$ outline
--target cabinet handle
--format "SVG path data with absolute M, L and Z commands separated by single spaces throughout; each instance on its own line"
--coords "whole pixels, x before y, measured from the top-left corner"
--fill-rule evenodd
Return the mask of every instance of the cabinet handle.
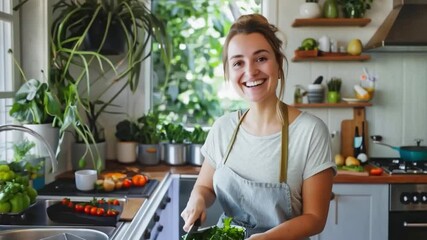
M 409 223 L 405 221 L 404 223 L 403 221 L 403 226 L 406 227 L 427 227 L 427 223 Z

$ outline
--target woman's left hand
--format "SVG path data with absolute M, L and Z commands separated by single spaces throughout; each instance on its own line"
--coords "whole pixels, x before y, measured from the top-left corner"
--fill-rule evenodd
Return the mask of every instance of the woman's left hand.
M 266 238 L 265 234 L 261 233 L 259 233 L 251 235 L 248 239 L 247 237 L 247 240 L 267 240 L 267 236 Z

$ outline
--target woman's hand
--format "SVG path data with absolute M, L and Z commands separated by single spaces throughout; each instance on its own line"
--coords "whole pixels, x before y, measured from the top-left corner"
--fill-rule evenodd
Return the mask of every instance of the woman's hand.
M 258 234 L 254 234 L 252 235 L 248 238 L 246 239 L 249 240 L 267 240 L 267 238 L 264 233 L 256 233 Z
M 184 231 L 188 232 L 191 226 L 199 217 L 201 218 L 201 222 L 204 222 L 206 218 L 206 206 L 204 201 L 203 198 L 199 197 L 195 197 L 191 196 L 189 200 L 185 209 L 182 211 L 181 216 L 183 219 L 185 223 L 183 227 Z

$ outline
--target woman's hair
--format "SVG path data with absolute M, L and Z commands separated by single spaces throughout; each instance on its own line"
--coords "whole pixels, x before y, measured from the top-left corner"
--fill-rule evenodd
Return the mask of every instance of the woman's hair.
M 227 80 L 229 76 L 228 67 L 229 64 L 228 59 L 228 47 L 230 42 L 233 37 L 239 34 L 245 34 L 258 33 L 262 34 L 272 48 L 278 65 L 279 71 L 278 76 L 280 80 L 280 85 L 279 100 L 277 104 L 277 109 L 279 113 L 280 118 L 283 118 L 282 114 L 280 114 L 280 100 L 282 97 L 284 92 L 285 78 L 285 74 L 283 68 L 283 63 L 287 61 L 286 57 L 282 51 L 282 46 L 283 42 L 275 35 L 279 31 L 277 27 L 269 23 L 267 19 L 263 16 L 259 14 L 249 14 L 240 16 L 236 21 L 231 27 L 227 37 L 224 44 L 222 57 L 223 59 L 223 65 L 225 77 Z

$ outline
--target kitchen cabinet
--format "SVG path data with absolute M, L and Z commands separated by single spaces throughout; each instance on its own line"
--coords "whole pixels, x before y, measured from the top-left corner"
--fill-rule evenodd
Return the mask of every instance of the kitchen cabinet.
M 328 217 L 326 225 L 322 233 L 311 238 L 313 240 L 327 240 L 334 239 L 357 240 L 363 239 L 366 240 L 388 240 L 388 203 L 389 189 L 388 184 L 334 184 L 333 189 L 335 196 L 330 203 Z
M 372 19 L 366 18 L 312 18 L 310 19 L 295 19 L 292 25 L 294 27 L 314 27 L 318 26 L 339 27 L 349 27 L 356 26 L 363 27 L 367 25 Z M 304 57 L 294 56 L 292 59 L 293 62 L 310 61 L 366 61 L 370 60 L 370 55 L 361 55 L 355 56 L 347 54 L 339 53 L 327 53 L 323 55 L 312 57 Z

